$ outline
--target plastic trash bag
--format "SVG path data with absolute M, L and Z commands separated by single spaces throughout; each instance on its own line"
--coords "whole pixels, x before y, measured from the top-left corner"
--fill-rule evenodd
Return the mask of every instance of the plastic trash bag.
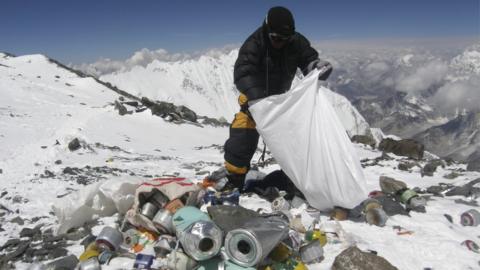
M 347 208 L 353 208 L 363 201 L 367 196 L 366 185 L 361 166 L 355 150 L 333 107 L 323 93 L 328 90 L 323 87 L 318 88 L 318 71 L 313 71 L 298 83 L 288 92 L 284 94 L 267 97 L 252 105 L 249 109 L 256 123 L 256 127 L 266 144 L 281 167 L 303 194 L 311 205 L 320 210 L 339 206 Z

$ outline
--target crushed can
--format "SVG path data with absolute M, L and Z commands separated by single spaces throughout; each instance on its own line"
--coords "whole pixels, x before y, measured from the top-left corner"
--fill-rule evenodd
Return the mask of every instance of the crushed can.
M 140 232 L 135 229 L 129 229 L 123 234 L 124 236 L 124 242 L 129 248 L 133 248 L 136 244 L 138 244 L 140 236 Z
M 367 223 L 371 225 L 375 225 L 381 227 L 385 226 L 386 222 L 388 219 L 388 217 L 384 210 L 381 208 L 370 208 L 365 214 L 365 219 Z
M 165 206 L 169 201 L 168 197 L 158 190 L 154 189 L 153 193 L 148 200 L 150 202 L 157 206 L 160 209 L 165 207 Z
M 178 198 L 169 202 L 165 207 L 165 209 L 169 211 L 173 214 L 179 209 L 183 208 L 184 206 L 183 202 L 179 199 Z
M 172 236 L 168 235 L 161 235 L 157 241 L 154 246 L 154 250 L 158 258 L 159 257 L 164 258 L 171 252 L 175 249 L 176 243 L 176 238 Z
M 480 253 L 480 249 L 478 245 L 474 241 L 470 240 L 466 240 L 460 244 L 465 246 L 470 250 L 476 253 Z
M 156 214 L 152 220 L 156 228 L 165 233 L 168 234 L 174 233 L 174 229 L 172 221 L 173 216 L 171 212 L 165 209 L 160 209 Z
M 107 226 L 102 229 L 102 230 L 97 237 L 95 242 L 99 250 L 110 249 L 108 250 L 114 251 L 118 251 L 120 247 L 124 240 L 123 234 L 118 230 L 114 228 Z
M 115 258 L 115 253 L 112 252 L 108 250 L 105 250 L 98 255 L 98 260 L 100 264 L 108 264 L 111 260 L 114 256 Z
M 478 226 L 480 223 L 480 212 L 474 209 L 471 209 L 461 214 L 461 224 L 464 226 Z
M 159 209 L 155 204 L 148 202 L 147 202 L 142 206 L 140 214 L 141 213 L 144 216 L 151 220 L 152 220 L 155 215 Z
M 232 191 L 221 192 L 209 191 L 208 190 L 204 197 L 204 203 L 206 204 L 210 203 L 212 205 L 238 205 L 239 203 L 240 192 L 236 189 Z
M 342 220 L 347 220 L 348 216 L 348 210 L 343 208 L 337 207 L 335 207 L 330 214 L 330 218 L 333 220 L 344 221 Z
M 293 251 L 298 252 L 302 243 L 302 237 L 299 232 L 290 229 L 288 235 L 288 239 L 287 237 L 284 241 L 287 245 L 291 247 Z
M 283 197 L 277 197 L 272 203 L 271 205 L 272 211 L 276 212 L 281 211 L 288 211 L 291 207 L 289 202 Z
M 306 244 L 301 246 L 300 250 L 300 254 L 302 262 L 309 264 L 313 263 L 317 263 L 322 261 L 324 252 L 321 243 L 317 239 Z
M 134 266 L 133 264 L 134 269 L 151 269 L 151 267 L 155 258 L 153 255 L 143 254 L 137 254 L 135 259 Z

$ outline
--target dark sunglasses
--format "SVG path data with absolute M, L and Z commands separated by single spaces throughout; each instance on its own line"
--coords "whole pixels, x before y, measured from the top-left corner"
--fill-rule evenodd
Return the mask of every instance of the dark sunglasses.
M 281 34 L 273 33 L 269 33 L 269 37 L 272 41 L 277 42 L 284 42 L 288 41 L 291 37 L 292 36 L 279 35 Z

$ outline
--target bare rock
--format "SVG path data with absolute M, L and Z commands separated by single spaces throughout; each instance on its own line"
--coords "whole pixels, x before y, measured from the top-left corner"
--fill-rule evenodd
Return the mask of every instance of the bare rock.
M 14 218 L 9 222 L 14 223 L 15 223 L 21 226 L 24 225 L 24 220 L 20 217 L 18 216 Z
M 398 141 L 388 138 L 381 140 L 378 149 L 384 151 L 393 153 L 400 156 L 405 156 L 414 159 L 422 159 L 424 154 L 424 145 L 417 142 L 411 139 L 406 139 Z
M 354 135 L 351 139 L 352 142 L 359 143 L 369 146 L 373 148 L 375 148 L 376 143 L 375 139 L 371 136 L 365 135 Z
M 73 139 L 73 140 L 69 142 L 68 147 L 70 151 L 75 151 L 81 148 L 81 146 L 80 142 L 78 138 L 77 138 Z
M 341 252 L 335 259 L 331 269 L 334 270 L 396 270 L 397 268 L 391 264 L 384 258 L 372 253 L 362 251 L 355 246 L 353 246 Z

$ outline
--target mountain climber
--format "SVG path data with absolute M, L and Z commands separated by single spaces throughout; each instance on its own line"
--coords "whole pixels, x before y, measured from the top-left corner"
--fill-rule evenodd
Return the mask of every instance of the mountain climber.
M 259 138 L 254 121 L 248 110 L 249 104 L 263 98 L 288 91 L 298 67 L 305 75 L 316 68 L 324 71 L 319 76 L 319 80 L 326 80 L 332 71 L 331 63 L 318 58 L 318 52 L 311 46 L 309 41 L 301 34 L 295 31 L 295 25 L 292 13 L 286 7 L 273 7 L 269 11 L 261 27 L 251 34 L 241 47 L 234 68 L 234 82 L 237 88 L 241 93 L 238 99 L 240 110 L 236 115 L 230 127 L 230 136 L 224 147 L 225 168 L 219 169 L 226 172 L 229 182 L 235 187 L 242 188 L 245 180 L 245 175 L 250 167 L 250 162 L 256 150 Z M 224 174 L 216 172 L 209 176 L 211 181 Z

